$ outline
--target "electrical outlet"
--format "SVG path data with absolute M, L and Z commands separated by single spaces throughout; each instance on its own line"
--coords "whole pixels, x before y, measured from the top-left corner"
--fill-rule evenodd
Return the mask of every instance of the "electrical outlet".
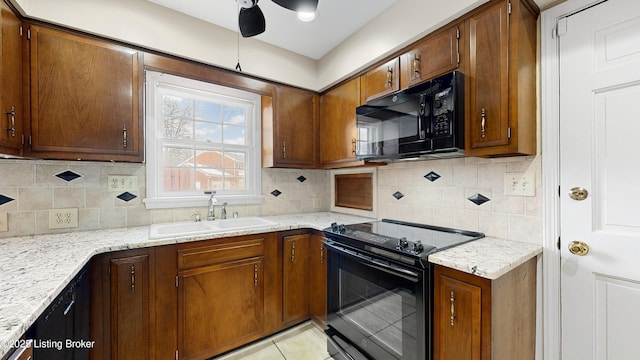
M 8 213 L 4 212 L 5 213 L 0 213 L 0 232 L 7 232 L 8 230 Z
M 49 229 L 53 229 L 68 228 L 78 227 L 78 208 L 65 208 L 61 209 L 49 209 Z
M 125 191 L 134 192 L 139 190 L 138 185 L 138 176 L 116 175 L 108 175 L 108 188 L 109 192 L 123 192 Z
M 510 196 L 527 196 L 531 197 L 535 196 L 535 173 L 531 172 L 525 173 L 506 173 L 504 176 L 504 191 L 505 195 Z

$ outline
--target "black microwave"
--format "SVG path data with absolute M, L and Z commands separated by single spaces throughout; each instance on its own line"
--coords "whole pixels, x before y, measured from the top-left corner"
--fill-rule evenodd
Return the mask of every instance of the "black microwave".
M 356 108 L 358 137 L 356 149 L 356 158 L 368 161 L 391 161 L 400 159 L 423 158 L 438 158 L 464 155 L 464 122 L 463 77 L 461 73 L 454 71 L 402 91 L 369 102 Z

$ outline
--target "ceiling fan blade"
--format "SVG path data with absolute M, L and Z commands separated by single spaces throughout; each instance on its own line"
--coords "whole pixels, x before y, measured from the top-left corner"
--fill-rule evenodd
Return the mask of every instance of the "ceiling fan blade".
M 287 9 L 292 10 L 298 12 L 315 12 L 317 8 L 319 0 L 271 0 L 281 6 Z
M 240 31 L 243 37 L 247 38 L 260 34 L 264 32 L 266 28 L 265 19 L 264 15 L 261 9 L 257 5 L 250 8 L 241 8 L 239 14 L 239 25 Z

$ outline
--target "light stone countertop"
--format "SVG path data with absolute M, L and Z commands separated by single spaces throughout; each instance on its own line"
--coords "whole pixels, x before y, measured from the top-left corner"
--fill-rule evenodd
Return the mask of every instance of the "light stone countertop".
M 262 217 L 278 224 L 266 228 L 174 238 L 149 239 L 149 226 L 18 237 L 0 239 L 0 358 L 9 352 L 12 346 L 29 328 L 53 300 L 93 257 L 98 254 L 123 250 L 181 243 L 223 237 L 308 228 L 319 230 L 329 227 L 332 222 L 348 224 L 373 221 L 369 218 L 328 212 Z M 484 238 L 428 256 L 430 261 L 490 279 L 494 279 L 541 253 L 542 246 L 493 238 Z

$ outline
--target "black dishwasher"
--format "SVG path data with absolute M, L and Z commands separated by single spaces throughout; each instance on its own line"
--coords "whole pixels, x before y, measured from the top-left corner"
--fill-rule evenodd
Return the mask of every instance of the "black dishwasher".
M 91 348 L 91 342 L 87 343 L 89 339 L 89 303 L 90 299 L 88 270 L 86 266 L 80 272 L 54 300 L 38 319 L 26 335 L 34 341 L 34 360 L 83 360 L 88 359 Z

